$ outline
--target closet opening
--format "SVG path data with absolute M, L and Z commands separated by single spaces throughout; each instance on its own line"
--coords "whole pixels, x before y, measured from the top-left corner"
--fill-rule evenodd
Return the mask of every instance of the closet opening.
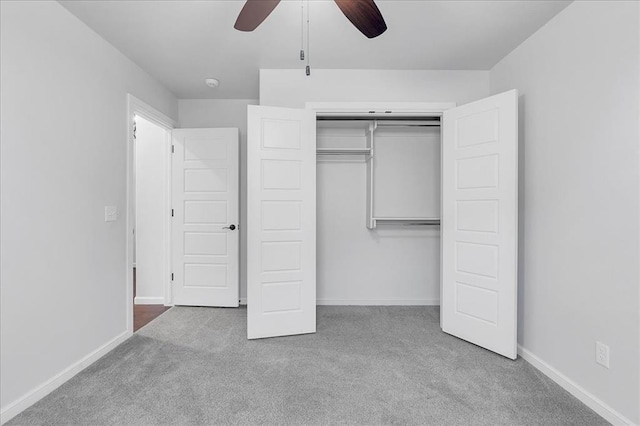
M 317 305 L 438 305 L 440 288 L 440 234 L 441 148 L 440 114 L 427 115 L 423 114 L 320 113 L 316 116 L 317 240 Z

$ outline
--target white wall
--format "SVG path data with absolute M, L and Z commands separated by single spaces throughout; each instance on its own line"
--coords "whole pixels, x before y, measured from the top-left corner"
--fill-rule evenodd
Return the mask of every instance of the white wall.
M 169 183 L 168 170 L 170 139 L 170 132 L 164 128 L 141 117 L 136 117 L 135 164 L 135 224 L 136 304 L 164 304 L 164 294 L 167 281 L 167 265 L 169 261 L 166 248 L 168 237 L 166 221 L 169 213 Z
M 495 93 L 514 88 L 520 92 L 520 137 L 521 151 L 519 342 L 526 350 L 631 421 L 639 424 L 639 275 L 638 271 L 639 193 L 639 69 L 638 2 L 574 2 L 495 66 L 491 73 L 491 91 Z M 596 364 L 594 358 L 596 340 L 611 346 L 611 366 L 608 370 Z
M 242 300 L 246 300 L 246 234 L 242 225 L 247 223 L 246 208 L 246 158 L 247 118 L 247 105 L 258 105 L 258 100 L 248 99 L 180 99 L 179 104 L 179 121 L 182 128 L 234 127 L 239 129 L 240 149 L 240 241 L 240 296 Z
M 63 378 L 74 372 L 78 362 L 110 342 L 126 337 L 126 248 L 125 214 L 126 189 L 127 91 L 173 118 L 177 117 L 177 101 L 174 96 L 56 2 L 4 2 L 0 3 L 1 137 L 1 288 L 0 401 L 3 421 L 48 390 Z M 104 205 L 116 205 L 120 211 L 117 222 L 104 223 Z
M 317 168 L 317 235 L 317 294 L 319 303 L 334 304 L 439 304 L 440 239 L 438 228 L 381 227 L 373 231 L 366 228 L 366 163 L 357 160 L 352 162 L 334 161 L 319 161 Z M 290 107 L 304 107 L 306 102 L 332 101 L 339 102 L 376 101 L 403 102 L 456 102 L 460 104 L 486 97 L 489 93 L 489 71 L 405 71 L 383 70 L 313 70 L 309 78 L 302 69 L 289 70 L 260 70 L 260 104 Z
M 438 102 L 455 102 L 462 104 L 485 97 L 489 91 L 489 71 L 430 71 L 408 70 L 360 70 L 312 69 L 310 76 L 306 76 L 303 67 L 299 69 L 261 69 L 260 74 L 260 104 L 272 106 L 304 107 L 305 102 L 340 101 Z

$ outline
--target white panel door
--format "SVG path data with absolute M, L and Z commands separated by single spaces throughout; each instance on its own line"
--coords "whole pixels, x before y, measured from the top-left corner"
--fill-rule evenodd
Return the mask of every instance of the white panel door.
M 172 131 L 173 146 L 172 167 L 172 201 L 173 209 L 172 232 L 172 268 L 173 274 L 172 297 L 175 305 L 234 307 L 239 305 L 239 158 L 238 128 L 220 128 L 216 129 L 177 129 Z
M 247 176 L 247 206 L 248 212 L 247 235 L 247 279 L 248 339 L 310 333 L 316 332 L 316 166 L 315 114 L 308 110 L 255 106 L 248 106 Z
M 445 111 L 443 118 L 442 195 L 442 261 L 441 324 L 443 331 L 512 359 L 517 358 L 517 261 L 518 165 L 517 91 L 513 90 L 462 106 Z

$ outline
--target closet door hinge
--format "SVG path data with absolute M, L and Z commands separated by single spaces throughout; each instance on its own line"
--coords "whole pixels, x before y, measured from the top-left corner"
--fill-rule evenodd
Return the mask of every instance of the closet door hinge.
M 173 145 L 171 145 L 171 153 L 173 154 L 175 151 L 175 146 Z
M 171 281 L 175 280 L 174 279 L 174 273 L 171 273 Z
M 174 217 L 174 209 L 171 209 L 171 216 Z

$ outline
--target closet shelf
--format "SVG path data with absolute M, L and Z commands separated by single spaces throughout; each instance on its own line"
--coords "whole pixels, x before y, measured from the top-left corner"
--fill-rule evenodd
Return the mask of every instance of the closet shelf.
M 407 226 L 425 226 L 430 225 L 439 226 L 441 222 L 440 218 L 371 218 L 369 228 L 373 229 L 377 227 L 377 225 L 394 225 L 392 224 Z
M 316 151 L 317 156 L 318 155 L 371 155 L 371 148 L 318 148 Z

